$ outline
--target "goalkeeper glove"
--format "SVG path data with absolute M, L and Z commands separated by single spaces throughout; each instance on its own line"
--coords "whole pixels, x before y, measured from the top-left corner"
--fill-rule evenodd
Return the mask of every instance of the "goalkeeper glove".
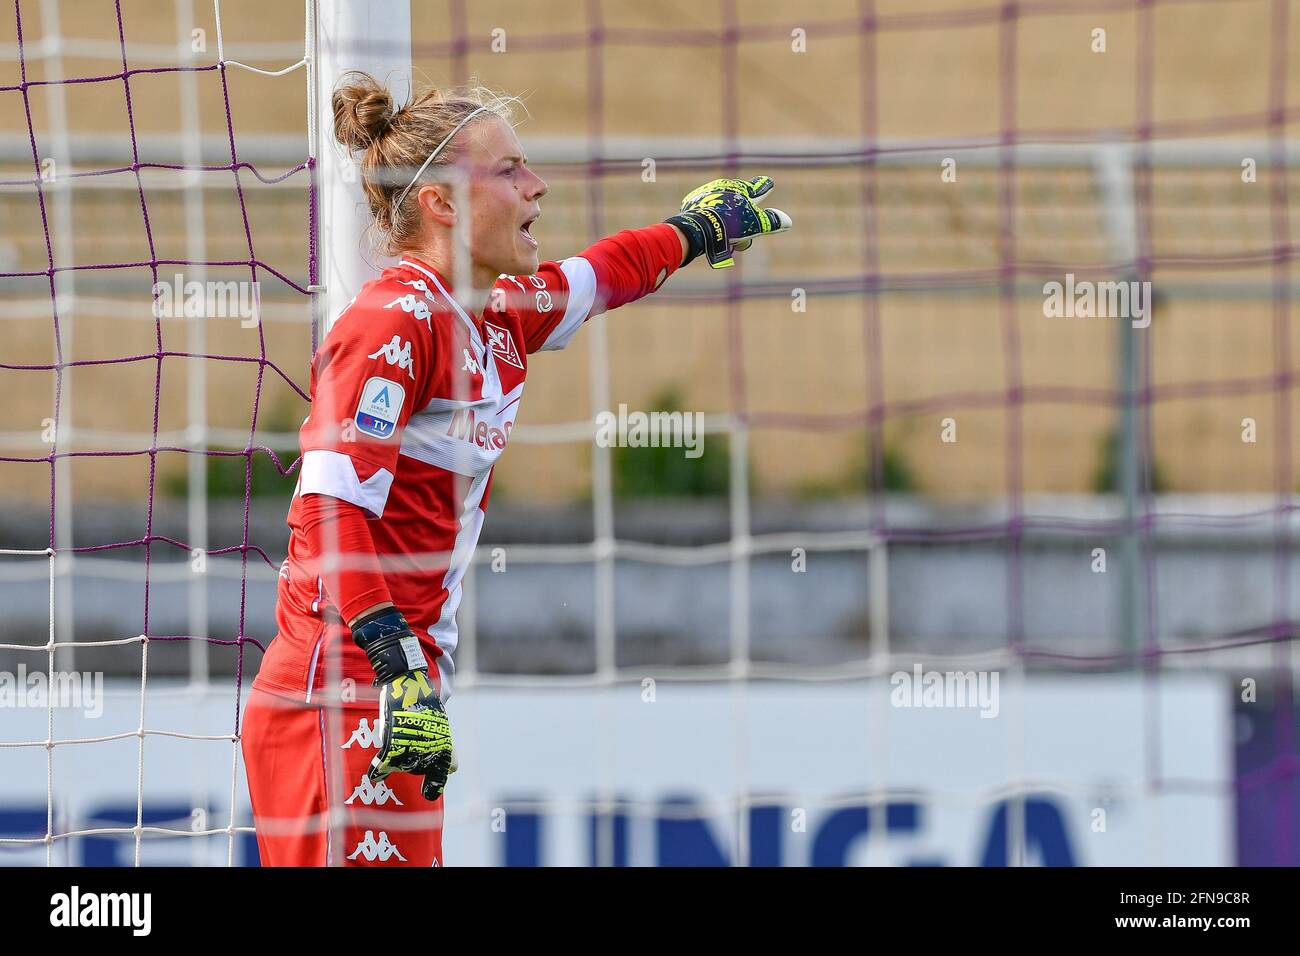
M 416 637 L 402 614 L 392 606 L 371 613 L 356 621 L 352 628 L 354 642 L 365 651 L 376 674 L 375 685 L 380 687 L 379 722 L 382 732 L 379 753 L 373 760 L 368 775 L 372 782 L 380 781 L 395 771 L 424 775 L 423 796 L 432 802 L 441 795 L 455 763 L 448 716 L 428 677 L 428 665 Z
M 742 251 L 750 247 L 754 236 L 784 231 L 792 227 L 791 217 L 781 210 L 760 208 L 754 201 L 771 191 L 775 183 L 770 177 L 760 176 L 751 180 L 717 179 L 698 187 L 684 197 L 680 214 L 665 220 L 681 229 L 687 237 L 689 248 L 684 265 L 703 252 L 711 265 L 716 270 L 734 265 L 733 250 Z

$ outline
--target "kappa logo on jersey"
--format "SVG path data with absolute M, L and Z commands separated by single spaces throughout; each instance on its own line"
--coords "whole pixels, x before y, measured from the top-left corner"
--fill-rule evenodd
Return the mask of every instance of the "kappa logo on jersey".
M 485 321 L 484 325 L 489 337 L 488 346 L 495 354 L 498 359 L 523 370 L 524 366 L 509 330 Z
M 278 576 L 287 582 L 291 582 L 289 566 L 289 560 L 287 557 L 282 563 L 279 569 Z
M 394 335 L 390 342 L 383 345 L 373 353 L 367 356 L 370 360 L 382 357 L 389 365 L 396 365 L 399 370 L 407 370 L 410 378 L 414 379 L 413 362 L 411 355 L 411 343 L 407 341 L 403 343 L 399 335 Z
M 378 718 L 372 721 L 360 717 L 357 727 L 352 733 L 348 741 L 341 745 L 340 749 L 350 749 L 354 743 L 363 748 L 379 749 L 382 735 Z
M 372 783 L 368 775 L 364 772 L 359 783 L 349 798 L 345 801 L 345 805 L 350 805 L 358 798 L 367 806 L 375 805 L 382 806 L 386 805 L 390 800 L 398 806 L 404 805 L 389 786 L 382 780 Z
M 357 430 L 375 438 L 386 439 L 395 434 L 405 397 L 404 387 L 388 379 L 372 376 L 364 385 L 354 419 Z
M 468 348 L 463 349 L 464 363 L 461 370 L 476 374 L 481 374 L 479 364 Z
M 369 862 L 379 861 L 385 862 L 395 855 L 399 861 L 406 862 L 406 859 L 395 845 L 391 843 L 386 832 L 381 830 L 377 840 L 372 830 L 366 830 L 365 835 L 354 850 L 347 858 L 354 861 L 358 856 L 362 856 Z
M 400 284 L 412 287 L 424 294 L 429 301 L 435 301 L 435 297 L 427 285 L 424 279 L 416 279 L 412 281 L 402 280 L 398 280 Z
M 411 292 L 395 299 L 384 306 L 385 310 L 399 305 L 405 312 L 413 314 L 416 319 L 425 323 L 431 332 L 431 311 L 428 304 Z M 426 287 L 421 290 L 432 299 Z M 424 285 L 422 280 L 418 280 L 420 287 Z

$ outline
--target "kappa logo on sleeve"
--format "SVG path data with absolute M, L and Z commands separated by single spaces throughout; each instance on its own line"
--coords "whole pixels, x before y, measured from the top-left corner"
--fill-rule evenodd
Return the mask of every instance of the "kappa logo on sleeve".
M 368 355 L 368 359 L 377 359 L 382 357 L 389 365 L 396 365 L 399 370 L 407 370 L 410 378 L 415 379 L 410 341 L 403 342 L 400 335 L 394 335 L 390 341 L 381 346 L 374 352 Z
M 485 321 L 484 325 L 489 337 L 488 346 L 497 358 L 520 369 L 524 368 L 521 358 L 509 330 Z
M 395 433 L 405 398 L 404 388 L 400 384 L 384 378 L 372 377 L 364 385 L 355 416 L 356 428 L 363 433 L 379 439 L 388 439 Z

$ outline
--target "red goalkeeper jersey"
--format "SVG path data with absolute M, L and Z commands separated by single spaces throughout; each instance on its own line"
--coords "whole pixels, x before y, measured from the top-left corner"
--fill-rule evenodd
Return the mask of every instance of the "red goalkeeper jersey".
M 564 348 L 587 318 L 652 292 L 679 266 L 683 254 L 676 229 L 663 224 L 616 233 L 571 259 L 543 263 L 534 276 L 501 276 L 480 315 L 473 314 L 455 299 L 449 278 L 410 255 L 369 283 L 337 319 L 313 359 L 311 377 L 312 408 L 300 431 L 301 472 L 287 518 L 291 533 L 287 557 L 280 570 L 276 633 L 254 683 L 261 689 L 307 701 L 331 696 L 325 682 L 339 679 L 358 689 L 368 686 L 374 674 L 363 652 L 352 644 L 338 599 L 325 584 L 334 569 L 323 565 L 338 549 L 310 538 L 305 529 L 310 496 L 319 494 L 364 510 L 376 558 L 392 600 L 414 629 L 447 698 L 451 689 L 463 577 L 477 544 L 487 507 L 493 467 L 509 443 L 524 391 L 531 352 Z

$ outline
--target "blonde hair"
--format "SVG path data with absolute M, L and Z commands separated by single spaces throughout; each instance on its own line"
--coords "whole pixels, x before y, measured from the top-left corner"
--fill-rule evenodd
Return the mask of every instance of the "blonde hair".
M 478 85 L 446 90 L 428 87 L 415 90 L 409 103 L 395 111 L 391 93 L 367 73 L 356 71 L 344 75 L 333 92 L 332 103 L 336 140 L 344 146 L 359 153 L 363 186 L 376 229 L 383 235 L 388 254 L 396 254 L 415 245 L 421 233 L 417 191 L 409 187 L 433 150 L 475 111 L 497 116 L 513 125 L 517 97 L 504 96 Z M 464 131 L 454 137 L 419 176 L 422 181 L 434 181 L 437 169 L 453 163 L 464 143 Z

